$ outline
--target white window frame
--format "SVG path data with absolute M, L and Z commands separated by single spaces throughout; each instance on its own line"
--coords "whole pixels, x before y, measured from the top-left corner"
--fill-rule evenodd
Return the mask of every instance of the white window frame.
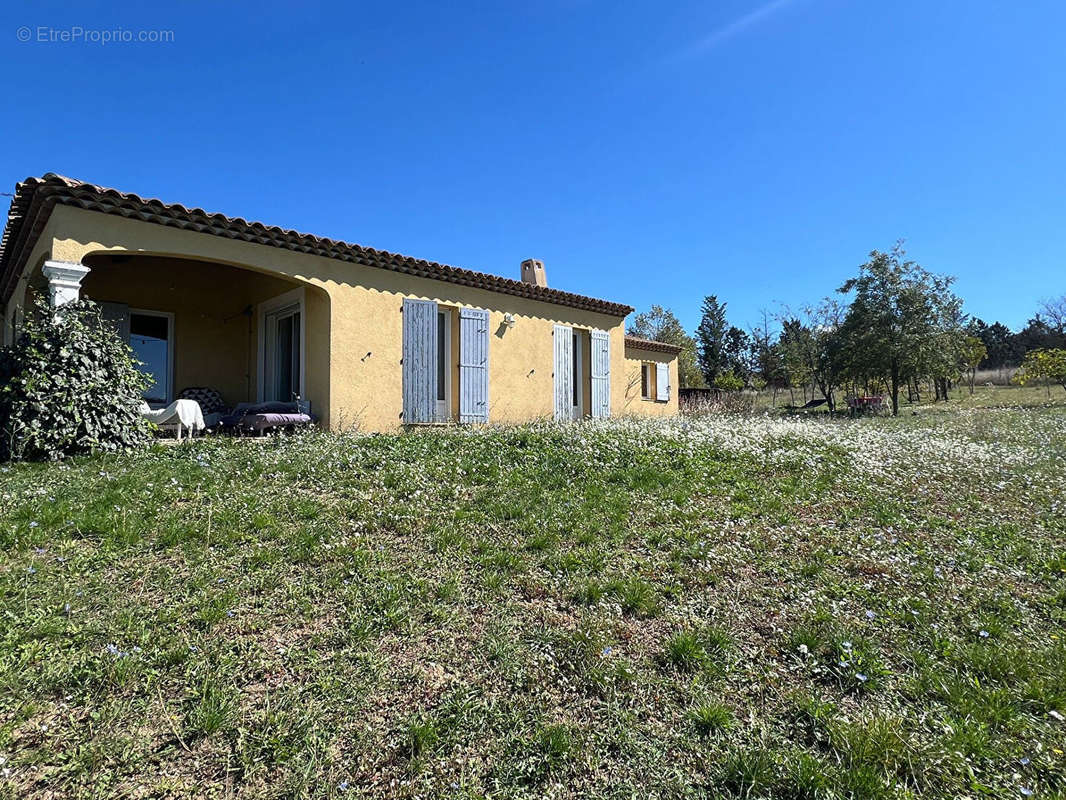
M 300 359 L 299 392 L 301 399 L 306 399 L 306 369 L 307 355 L 305 287 L 299 287 L 258 304 L 257 402 L 264 402 L 266 393 L 266 359 L 267 339 L 266 322 L 269 315 L 290 306 L 297 306 L 300 317 Z
M 173 312 L 160 311 L 151 309 L 128 307 L 128 313 L 131 318 L 135 315 L 158 317 L 167 319 L 167 390 L 165 400 L 167 404 L 173 402 L 175 393 L 174 388 L 175 375 L 174 352 L 175 347 L 174 334 L 174 324 L 175 316 Z M 132 320 L 130 320 L 130 337 L 132 337 Z
M 441 321 L 443 316 L 443 334 L 444 350 L 443 357 L 436 346 L 434 350 L 439 366 L 443 361 L 444 371 L 444 399 L 436 398 L 436 416 L 438 421 L 452 421 L 452 374 L 453 370 L 452 355 L 452 307 L 437 304 L 438 343 L 441 339 L 440 334 Z

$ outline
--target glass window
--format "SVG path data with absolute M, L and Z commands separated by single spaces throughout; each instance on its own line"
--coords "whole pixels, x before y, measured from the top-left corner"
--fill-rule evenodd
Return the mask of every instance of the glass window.
M 137 360 L 142 362 L 141 370 L 149 376 L 152 382 L 143 392 L 143 397 L 150 402 L 168 402 L 170 394 L 170 382 L 169 318 L 165 316 L 133 312 L 130 316 L 130 345 Z
M 298 312 L 281 318 L 277 322 L 276 344 L 277 364 L 277 400 L 290 401 L 299 394 L 300 356 L 299 336 L 300 332 L 300 316 Z

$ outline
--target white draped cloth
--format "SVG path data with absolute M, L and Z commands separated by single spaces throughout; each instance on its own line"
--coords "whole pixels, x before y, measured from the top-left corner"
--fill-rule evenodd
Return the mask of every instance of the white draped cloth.
M 195 431 L 202 431 L 205 427 L 204 417 L 200 406 L 196 401 L 187 399 L 178 399 L 162 409 L 151 409 L 147 403 L 142 402 L 140 411 L 141 415 L 159 427 L 177 427 L 180 423 L 186 430 Z

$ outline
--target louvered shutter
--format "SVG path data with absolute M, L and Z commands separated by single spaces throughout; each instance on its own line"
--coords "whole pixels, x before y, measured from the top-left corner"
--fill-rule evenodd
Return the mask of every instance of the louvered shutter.
M 488 369 L 489 315 L 487 311 L 465 308 L 460 309 L 460 410 L 459 419 L 461 423 L 488 423 Z
M 403 357 L 402 372 L 403 394 L 403 421 L 408 424 L 434 422 L 436 418 L 437 380 L 437 328 L 438 322 L 437 303 L 430 301 L 403 299 Z
M 114 327 L 120 338 L 124 343 L 129 344 L 130 336 L 130 313 L 128 304 L 109 302 L 100 302 L 101 316 L 104 321 Z
M 573 394 L 572 380 L 573 364 L 573 332 L 571 327 L 562 325 L 555 325 L 553 330 L 554 342 L 554 417 L 556 421 L 570 420 L 572 418 Z
M 590 366 L 591 388 L 591 415 L 596 418 L 605 418 L 610 416 L 610 339 L 607 331 L 593 329 L 590 338 L 591 362 Z
M 660 363 L 656 363 L 656 399 L 659 401 L 669 401 L 670 397 L 670 391 L 669 378 L 670 372 L 668 364 Z

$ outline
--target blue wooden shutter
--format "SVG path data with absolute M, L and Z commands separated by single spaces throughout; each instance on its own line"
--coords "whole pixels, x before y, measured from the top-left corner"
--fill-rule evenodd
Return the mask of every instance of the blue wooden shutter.
M 554 419 L 560 421 L 572 419 L 572 398 L 573 390 L 572 386 L 573 356 L 573 332 L 571 326 L 555 325 L 553 330 L 554 346 Z
M 461 308 L 460 313 L 460 396 L 459 422 L 464 423 L 488 423 L 488 369 L 489 315 L 488 311 L 466 308 Z
M 591 333 L 591 362 L 590 366 L 591 388 L 591 415 L 596 418 L 605 418 L 610 416 L 610 339 L 607 331 L 593 329 Z
M 437 303 L 430 301 L 403 299 L 403 359 L 402 370 L 403 392 L 403 422 L 408 423 L 430 423 L 436 420 L 437 380 Z
M 670 372 L 668 364 L 660 363 L 656 363 L 656 399 L 659 401 L 668 401 L 670 398 L 670 391 L 669 378 Z

